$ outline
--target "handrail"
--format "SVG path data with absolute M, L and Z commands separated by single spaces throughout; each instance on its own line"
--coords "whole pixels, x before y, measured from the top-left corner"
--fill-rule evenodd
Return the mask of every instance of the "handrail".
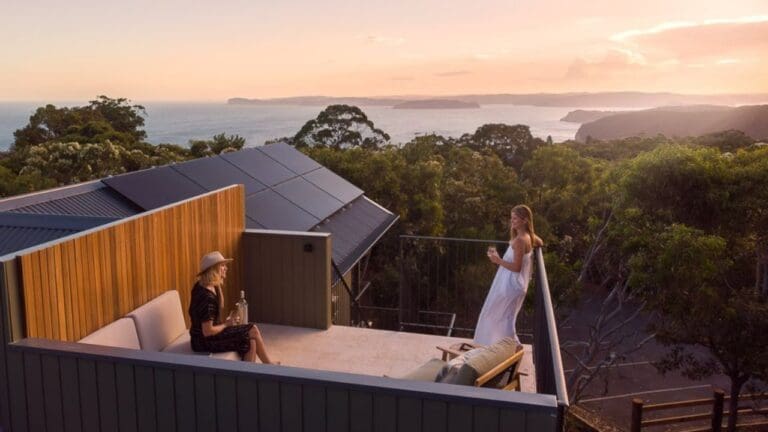
M 540 329 L 534 332 L 535 347 L 534 351 L 539 353 L 539 358 L 534 358 L 537 365 L 537 391 L 554 394 L 557 398 L 561 412 L 559 421 L 564 422 L 564 410 L 569 406 L 569 402 L 566 385 L 554 312 L 543 255 L 542 248 L 535 248 L 537 286 L 538 292 L 536 298 L 538 313 L 543 312 L 543 316 L 539 315 L 534 324 Z M 538 374 L 540 361 L 548 366 L 547 371 L 553 374 Z M 541 346 L 548 342 L 549 354 L 545 350 L 546 346 Z M 541 358 L 548 354 L 550 358 Z M 546 326 L 541 328 L 542 323 Z

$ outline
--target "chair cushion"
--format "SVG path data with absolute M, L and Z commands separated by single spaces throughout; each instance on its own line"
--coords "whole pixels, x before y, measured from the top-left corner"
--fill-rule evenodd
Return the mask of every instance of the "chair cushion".
M 460 385 L 473 385 L 475 380 L 478 376 L 474 369 L 466 366 L 467 360 L 473 356 L 478 354 L 484 350 L 484 348 L 477 348 L 466 352 L 461 355 L 456 357 L 448 362 L 441 370 L 434 381 L 445 383 Z
M 235 351 L 230 351 L 226 352 L 210 353 L 210 357 L 218 359 L 233 360 L 239 361 L 242 360 L 239 354 Z
M 463 385 L 474 385 L 476 379 L 488 372 L 506 360 L 517 352 L 518 345 L 513 338 L 505 338 L 490 346 L 472 349 L 453 359 L 441 370 L 436 379 L 439 382 Z M 501 374 L 484 385 L 486 387 L 499 387 L 506 381 L 505 374 Z
M 164 352 L 176 353 L 183 354 L 199 354 L 192 350 L 191 345 L 190 336 L 188 332 L 184 332 L 168 345 L 161 350 Z M 199 353 L 202 354 L 207 354 L 205 353 Z
M 134 320 L 142 350 L 160 351 L 177 339 L 182 333 L 186 333 L 186 327 L 178 291 L 172 290 L 166 292 L 126 315 Z
M 417 368 L 398 378 L 405 379 L 434 382 L 437 375 L 446 364 L 446 362 L 433 358 Z
M 476 350 L 469 351 L 464 355 L 467 356 L 465 365 L 473 369 L 477 374 L 477 376 L 481 376 L 500 364 L 516 353 L 518 345 L 514 339 L 508 337 L 486 347 L 478 348 L 478 352 L 468 355 Z
M 135 325 L 133 320 L 129 318 L 121 318 L 105 326 L 81 339 L 79 342 L 89 344 L 135 349 L 141 349 Z

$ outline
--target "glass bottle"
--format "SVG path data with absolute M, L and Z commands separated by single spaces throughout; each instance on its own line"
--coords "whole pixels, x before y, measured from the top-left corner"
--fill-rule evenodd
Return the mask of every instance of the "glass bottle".
M 240 300 L 236 304 L 237 313 L 240 320 L 240 324 L 245 324 L 249 323 L 248 316 L 248 304 L 245 298 L 244 290 L 240 290 Z

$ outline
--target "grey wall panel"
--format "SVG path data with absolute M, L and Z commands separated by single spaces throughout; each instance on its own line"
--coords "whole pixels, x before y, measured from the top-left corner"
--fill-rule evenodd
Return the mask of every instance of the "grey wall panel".
M 303 420 L 304 424 L 312 428 L 313 431 L 322 432 L 326 432 L 326 403 L 325 388 L 319 386 L 309 385 L 303 386 Z
M 139 432 L 157 431 L 155 395 L 154 372 L 152 368 L 143 366 L 136 366 L 134 370 L 137 406 L 137 419 Z
M 78 370 L 77 359 L 72 357 L 62 357 L 59 361 L 62 389 L 64 389 L 62 403 L 63 410 L 65 431 L 72 432 L 83 430 L 82 425 L 80 403 L 80 392 L 75 390 L 79 388 Z
M 197 422 L 196 417 L 195 406 L 194 373 L 187 371 L 174 371 L 175 397 L 177 420 L 177 430 L 182 431 L 195 431 Z
M 478 406 L 474 408 L 474 430 L 479 431 L 485 431 L 494 432 L 499 430 L 499 411 L 497 408 L 491 407 Z
M 500 410 L 499 429 L 502 432 L 522 431 L 526 422 L 526 413 L 523 411 L 504 409 Z
M 217 430 L 216 421 L 215 386 L 214 378 L 212 375 L 197 373 L 195 375 L 195 397 L 197 416 L 197 432 L 213 432 Z
M 114 364 L 106 362 L 99 362 L 96 367 L 98 391 L 98 395 L 101 431 L 112 430 L 118 430 L 119 424 L 117 398 L 117 392 L 115 376 L 115 368 Z
M 215 376 L 215 388 L 217 427 L 218 431 L 236 431 L 238 428 L 238 415 L 236 379 L 230 376 Z
M 374 395 L 373 400 L 373 414 L 374 432 L 397 432 L 397 401 L 394 396 L 386 395 Z
M 448 418 L 447 407 L 447 403 L 440 401 L 430 401 L 428 400 L 423 402 L 423 429 L 426 431 L 443 432 L 447 431 L 447 422 Z
M 238 426 L 240 431 L 254 431 L 258 430 L 258 384 L 256 380 L 244 378 L 238 378 L 236 385 L 237 387 Z
M 176 418 L 178 414 L 175 408 L 174 385 L 174 378 L 173 371 L 168 369 L 155 369 L 154 373 L 157 416 L 157 427 L 159 431 L 172 431 L 176 430 Z M 180 415 L 186 415 L 184 412 Z
M 98 391 L 95 362 L 91 360 L 79 359 L 77 363 L 78 373 L 78 382 L 81 400 L 80 409 L 83 431 L 100 431 L 99 416 L 99 412 Z
M 473 410 L 471 406 L 461 404 L 449 403 L 448 418 L 448 432 L 464 432 L 473 430 Z
M 133 432 L 137 431 L 137 412 L 134 373 L 134 367 L 129 364 L 119 363 L 115 365 L 116 387 L 117 397 L 119 409 L 118 412 L 119 428 L 120 432 Z
M 280 385 L 281 411 L 281 431 L 286 432 L 302 432 L 302 390 L 300 384 L 284 383 Z M 309 429 L 313 426 L 308 425 Z
M 61 378 L 58 358 L 44 354 L 42 357 L 42 367 L 44 388 L 45 396 L 44 394 L 45 403 L 44 407 L 46 416 L 46 428 L 48 432 L 64 431 L 64 425 L 62 399 Z
M 40 414 L 44 407 L 44 395 L 42 375 L 42 368 L 40 355 L 36 354 L 28 353 L 23 356 L 24 362 L 24 367 L 25 381 L 27 396 L 28 424 L 28 430 L 34 432 L 41 431 L 45 431 L 45 416 Z
M 398 429 L 397 427 L 398 432 L 414 432 L 421 431 L 422 412 L 421 401 L 418 399 L 406 397 L 398 398 Z
M 259 432 L 276 432 L 280 431 L 280 404 L 279 383 L 275 381 L 260 381 L 258 391 Z
M 373 399 L 370 393 L 355 391 L 349 391 L 350 407 L 350 432 L 373 432 Z
M 348 390 L 329 388 L 326 393 L 327 403 L 327 430 L 337 432 L 345 432 L 349 431 L 349 420 L 350 414 L 349 409 Z
M 543 412 L 528 411 L 526 414 L 526 431 L 555 430 L 557 422 L 557 419 L 555 415 L 551 415 Z
M 28 430 L 27 416 L 25 374 L 24 375 L 23 355 L 18 352 L 7 352 L 8 386 L 11 391 L 10 405 L 11 417 L 11 429 L 14 431 L 24 431 Z

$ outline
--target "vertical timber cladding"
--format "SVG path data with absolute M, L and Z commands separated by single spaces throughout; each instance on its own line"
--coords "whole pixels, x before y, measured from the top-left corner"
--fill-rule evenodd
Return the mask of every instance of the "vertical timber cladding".
M 123 316 L 132 310 L 170 289 L 178 290 L 185 312 L 190 299 L 190 293 L 202 254 L 218 249 L 226 256 L 233 258 L 224 291 L 226 304 L 234 303 L 241 284 L 240 243 L 245 221 L 243 186 L 235 185 L 86 232 L 20 256 L 26 319 L 27 336 L 70 341 L 75 341 Z
M 331 237 L 326 233 L 295 232 L 260 230 L 247 230 L 243 237 L 244 284 L 249 304 L 251 321 L 313 328 L 326 329 L 331 326 Z

